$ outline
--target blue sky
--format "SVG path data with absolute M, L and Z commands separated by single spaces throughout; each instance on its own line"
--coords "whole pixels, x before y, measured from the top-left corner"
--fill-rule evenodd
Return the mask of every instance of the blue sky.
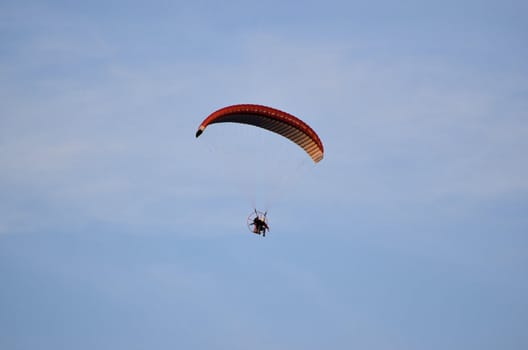
M 136 1 L 1 1 L 0 12 L 0 349 L 211 349 L 527 349 L 528 279 L 528 162 L 527 5 L 521 1 L 288 2 Z M 325 159 L 314 167 L 295 145 L 256 130 L 217 125 L 197 140 L 193 136 L 203 118 L 220 107 L 237 103 L 257 103 L 276 107 L 303 118 L 320 134 L 326 149 Z M 254 204 L 270 209 L 271 233 L 264 239 L 246 231 L 246 218 Z M 253 161 L 257 156 L 266 166 L 256 173 Z

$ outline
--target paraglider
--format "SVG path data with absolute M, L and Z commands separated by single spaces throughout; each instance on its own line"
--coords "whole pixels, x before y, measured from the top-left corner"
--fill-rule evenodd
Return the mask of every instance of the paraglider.
M 251 104 L 239 104 L 222 108 L 212 113 L 203 120 L 195 134 L 196 138 L 203 134 L 206 128 L 211 125 L 221 123 L 237 123 L 250 125 L 270 131 L 288 139 L 303 149 L 306 154 L 311 158 L 314 163 L 320 162 L 324 156 L 324 148 L 322 142 L 316 132 L 306 123 L 300 119 L 290 114 L 277 109 L 261 105 Z M 248 218 L 248 227 L 251 232 L 264 236 L 269 229 L 267 221 L 267 212 L 263 213 L 254 209 L 254 213 L 250 214 Z

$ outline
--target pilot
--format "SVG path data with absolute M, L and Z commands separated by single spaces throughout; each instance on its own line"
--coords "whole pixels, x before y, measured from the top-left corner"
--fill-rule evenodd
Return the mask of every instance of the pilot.
M 257 215 L 253 220 L 252 226 L 253 225 L 254 226 L 253 229 L 253 233 L 258 234 L 262 234 L 264 238 L 265 237 L 266 231 L 269 231 L 269 227 L 266 222 Z

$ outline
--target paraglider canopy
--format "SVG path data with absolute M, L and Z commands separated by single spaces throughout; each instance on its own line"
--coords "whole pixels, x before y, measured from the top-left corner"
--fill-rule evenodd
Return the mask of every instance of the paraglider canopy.
M 196 133 L 196 137 L 199 137 L 209 125 L 217 123 L 223 123 L 227 122 L 247 124 L 268 130 L 287 138 L 301 147 L 312 159 L 316 164 L 324 158 L 324 147 L 319 137 L 315 131 L 303 121 L 296 117 L 288 113 L 266 106 L 251 104 L 240 104 L 225 107 L 218 110 L 209 115 L 200 125 Z

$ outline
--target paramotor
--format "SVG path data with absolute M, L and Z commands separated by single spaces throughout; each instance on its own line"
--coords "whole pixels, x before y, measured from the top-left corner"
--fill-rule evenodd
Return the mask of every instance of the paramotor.
M 324 156 L 324 149 L 322 141 L 314 130 L 306 123 L 300 119 L 290 114 L 277 109 L 261 105 L 251 104 L 239 104 L 222 108 L 212 113 L 203 120 L 195 134 L 197 139 L 209 125 L 220 123 L 237 123 L 250 125 L 264 129 L 280 135 L 288 139 L 296 144 L 300 147 L 310 156 L 314 163 L 320 162 Z M 269 229 L 266 216 L 268 212 L 261 212 L 256 210 L 248 216 L 247 225 L 249 230 L 254 233 L 264 236 Z

